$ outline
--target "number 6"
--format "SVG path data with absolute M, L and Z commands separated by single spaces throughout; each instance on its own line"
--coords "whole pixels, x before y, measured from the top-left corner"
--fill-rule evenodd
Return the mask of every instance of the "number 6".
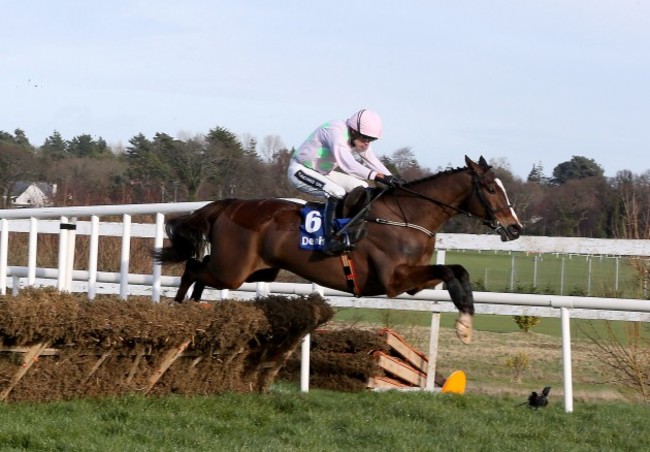
M 305 228 L 308 233 L 313 233 L 321 229 L 322 221 L 320 212 L 316 211 L 310 211 L 305 218 Z

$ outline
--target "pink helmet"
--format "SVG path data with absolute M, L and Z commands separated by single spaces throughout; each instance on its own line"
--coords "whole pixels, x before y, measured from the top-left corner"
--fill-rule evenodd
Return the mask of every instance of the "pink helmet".
M 382 123 L 378 114 L 372 110 L 362 109 L 346 120 L 346 125 L 363 135 L 373 138 L 380 138 L 382 135 Z

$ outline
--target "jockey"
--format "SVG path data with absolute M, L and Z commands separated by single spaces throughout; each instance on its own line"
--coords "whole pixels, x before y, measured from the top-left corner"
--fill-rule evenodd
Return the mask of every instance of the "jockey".
M 327 199 L 323 220 L 325 241 L 323 252 L 332 255 L 337 254 L 345 249 L 343 243 L 333 240 L 332 236 L 337 205 L 345 196 L 357 187 L 368 188 L 367 180 L 373 180 L 391 186 L 397 185 L 402 181 L 397 177 L 393 176 L 372 151 L 370 143 L 382 136 L 382 125 L 380 117 L 373 110 L 361 109 L 345 121 L 340 120 L 327 122 L 314 131 L 300 147 L 294 151 L 288 167 L 288 178 L 294 187 L 308 194 Z

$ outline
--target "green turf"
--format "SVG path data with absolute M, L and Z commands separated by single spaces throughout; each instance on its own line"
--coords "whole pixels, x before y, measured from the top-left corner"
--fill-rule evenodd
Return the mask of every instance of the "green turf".
M 551 391 L 549 406 L 536 410 L 524 406 L 529 390 L 523 388 L 518 396 L 452 395 L 389 392 L 340 393 L 318 390 L 305 394 L 298 393 L 293 386 L 277 386 L 268 394 L 227 394 L 216 396 L 187 398 L 178 396 L 159 398 L 130 397 L 104 400 L 87 400 L 51 403 L 6 405 L 0 412 L 0 448 L 4 451 L 334 451 L 461 451 L 539 451 L 644 450 L 650 449 L 650 431 L 647 427 L 646 407 L 638 404 L 612 403 L 577 403 L 572 414 L 565 413 L 561 397 Z

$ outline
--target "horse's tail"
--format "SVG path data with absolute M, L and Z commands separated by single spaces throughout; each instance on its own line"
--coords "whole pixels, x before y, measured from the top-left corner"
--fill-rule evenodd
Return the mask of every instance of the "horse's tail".
M 179 263 L 202 255 L 208 240 L 213 223 L 227 206 L 231 204 L 232 199 L 226 199 L 213 202 L 197 210 L 193 213 L 170 219 L 165 223 L 165 230 L 170 240 L 171 244 L 162 248 L 154 250 L 152 254 L 155 261 L 163 264 L 168 263 Z

